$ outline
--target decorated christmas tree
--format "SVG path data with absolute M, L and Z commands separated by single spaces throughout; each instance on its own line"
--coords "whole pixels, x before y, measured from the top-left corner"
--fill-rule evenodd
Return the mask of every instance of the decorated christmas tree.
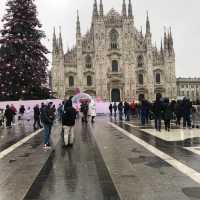
M 2 20 L 4 25 L 2 30 L 0 30 L 0 97 L 11 99 L 17 99 L 26 97 L 30 97 L 41 95 L 42 87 L 46 82 L 47 75 L 46 70 L 48 65 L 48 61 L 46 55 L 48 52 L 47 48 L 42 44 L 41 40 L 45 37 L 45 33 L 41 29 L 41 25 L 37 17 L 37 9 L 34 0 L 8 0 L 7 5 L 6 13 Z

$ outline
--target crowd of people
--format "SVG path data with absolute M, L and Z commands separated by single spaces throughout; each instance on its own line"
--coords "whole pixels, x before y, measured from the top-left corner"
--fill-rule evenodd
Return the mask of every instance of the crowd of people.
M 43 141 L 45 149 L 51 148 L 50 139 L 51 131 L 55 120 L 57 117 L 62 125 L 62 137 L 64 146 L 73 145 L 74 137 L 74 128 L 76 120 L 81 117 L 81 122 L 87 124 L 89 120 L 89 116 L 91 116 L 91 123 L 95 123 L 96 111 L 96 106 L 95 102 L 91 101 L 83 101 L 79 106 L 75 107 L 72 103 L 72 96 L 70 98 L 64 101 L 56 107 L 51 101 L 46 101 L 40 105 L 36 104 L 32 110 L 30 107 L 25 108 L 24 104 L 20 106 L 19 110 L 12 104 L 6 106 L 5 110 L 0 109 L 0 127 L 4 127 L 10 128 L 15 125 L 16 121 L 22 121 L 26 120 L 31 123 L 32 123 L 34 130 L 44 128 L 44 136 Z M 192 128 L 194 127 L 199 128 L 199 125 L 194 123 L 197 121 L 196 116 L 197 111 L 188 98 L 184 98 L 183 100 L 173 101 L 170 102 L 168 98 L 163 98 L 158 94 L 154 102 L 150 102 L 144 98 L 138 103 L 132 102 L 131 104 L 126 101 L 117 103 L 115 102 L 109 105 L 110 116 L 115 116 L 115 120 L 119 114 L 119 120 L 129 121 L 132 116 L 139 119 L 142 126 L 149 124 L 153 119 L 155 122 L 155 128 L 157 131 L 161 131 L 162 120 L 164 121 L 165 129 L 166 131 L 170 131 L 172 119 L 176 124 L 177 126 L 181 127 L 181 123 L 183 123 L 183 128 Z
M 198 120 L 196 116 L 197 111 L 190 100 L 190 99 L 185 97 L 184 99 L 175 101 L 175 100 L 170 101 L 168 98 L 162 98 L 161 95 L 157 95 L 155 100 L 154 102 L 150 102 L 144 98 L 138 103 L 132 102 L 134 103 L 130 104 L 125 101 L 126 102 L 120 102 L 117 106 L 116 102 L 110 104 L 109 108 L 110 112 L 110 115 L 115 117 L 116 119 L 117 114 L 117 110 L 119 115 L 119 120 L 123 120 L 123 116 L 126 121 L 129 121 L 131 115 L 136 116 L 140 121 L 142 126 L 149 124 L 150 121 L 153 120 L 155 121 L 155 129 L 159 131 L 161 131 L 161 127 L 162 121 L 164 121 L 165 129 L 166 131 L 170 131 L 171 125 L 171 121 L 173 120 L 179 128 L 180 126 L 181 128 L 181 122 L 183 122 L 182 126 L 184 127 L 182 128 L 199 128 L 197 121 Z

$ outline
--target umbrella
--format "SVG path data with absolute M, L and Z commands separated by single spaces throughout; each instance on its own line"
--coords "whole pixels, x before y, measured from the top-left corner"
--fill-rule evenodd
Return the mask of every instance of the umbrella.
M 85 93 L 80 93 L 76 95 L 72 98 L 72 103 L 75 104 L 85 102 L 91 102 L 92 98 L 91 96 Z

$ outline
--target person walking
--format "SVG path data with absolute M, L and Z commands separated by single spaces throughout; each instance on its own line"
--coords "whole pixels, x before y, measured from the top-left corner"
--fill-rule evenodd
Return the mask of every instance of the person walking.
M 123 102 L 120 102 L 118 105 L 119 116 L 119 120 L 121 120 L 122 122 L 123 118 Z
M 88 102 L 86 101 L 82 103 L 81 106 L 81 111 L 83 115 L 82 120 L 82 122 L 88 123 L 88 113 L 89 109 Z
M 189 99 L 185 97 L 183 100 L 182 105 L 183 121 L 183 128 L 187 128 L 185 127 L 191 128 L 191 114 L 192 104 Z
M 148 101 L 143 98 L 141 102 L 141 109 L 140 113 L 141 111 L 140 117 L 141 115 L 141 122 L 142 126 L 145 126 L 143 125 L 148 124 L 149 114 L 149 105 Z
M 38 103 L 34 108 L 34 124 L 33 125 L 34 129 L 38 129 L 36 128 L 36 124 L 39 128 L 43 128 L 42 127 L 40 123 L 40 109 Z
M 130 107 L 129 103 L 125 101 L 124 104 L 124 109 L 125 119 L 126 121 L 130 121 Z
M 109 106 L 110 116 L 112 116 L 113 111 L 113 107 L 111 102 Z
M 96 122 L 94 120 L 96 116 L 96 105 L 94 101 L 92 100 L 90 104 L 89 105 L 89 111 L 91 118 L 91 123 L 92 123 Z
M 153 111 L 155 119 L 155 128 L 157 131 L 161 131 L 161 123 L 163 111 L 163 103 L 161 101 L 161 95 L 159 94 L 156 95 L 156 100 L 153 105 Z
M 15 124 L 15 120 L 16 122 L 15 117 L 17 113 L 17 110 L 13 104 L 11 104 L 10 110 L 11 109 L 13 113 L 13 117 L 12 122 L 14 126 Z
M 25 111 L 25 106 L 23 105 L 21 105 L 19 111 L 18 121 L 19 120 L 23 120 Z
M 62 117 L 63 136 L 63 140 L 64 146 L 73 145 L 74 141 L 74 129 L 76 118 L 76 111 L 73 107 L 72 105 L 72 101 L 70 100 L 68 100 L 65 104 L 64 111 Z
M 170 130 L 170 123 L 173 118 L 173 107 L 172 103 L 170 103 L 168 98 L 166 99 L 165 99 L 163 107 L 165 108 L 163 108 L 164 112 L 164 116 L 165 130 L 169 132 Z
M 6 119 L 6 127 L 8 128 L 12 128 L 11 123 L 13 119 L 14 114 L 9 105 L 7 105 L 5 111 L 4 115 Z
M 175 109 L 176 121 L 176 125 L 180 127 L 181 123 L 182 113 L 182 108 L 181 107 L 182 105 L 180 100 L 179 99 L 175 105 Z
M 54 119 L 55 117 L 51 108 L 52 103 L 49 103 L 46 105 L 43 104 L 43 107 L 41 109 L 41 121 L 43 125 L 44 129 L 44 149 L 46 149 L 50 148 L 50 139 L 51 131 L 53 124 Z
M 0 128 L 3 127 L 4 127 L 4 110 L 2 109 L 0 109 Z
M 117 112 L 117 108 L 118 108 L 116 103 L 115 101 L 113 107 L 114 112 L 114 116 L 116 120 Z

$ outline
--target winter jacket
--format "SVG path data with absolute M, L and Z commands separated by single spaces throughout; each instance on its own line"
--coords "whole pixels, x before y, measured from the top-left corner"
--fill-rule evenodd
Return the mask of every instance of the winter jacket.
M 63 113 L 62 118 L 62 125 L 65 126 L 74 126 L 75 124 L 76 114 L 76 110 L 72 107 L 67 107 Z
M 55 117 L 53 111 L 49 106 L 44 106 L 41 110 L 41 122 L 48 125 L 52 125 Z
M 158 100 L 154 102 L 153 107 L 153 112 L 155 117 L 160 118 L 162 117 L 163 111 L 163 103 L 159 100 Z

